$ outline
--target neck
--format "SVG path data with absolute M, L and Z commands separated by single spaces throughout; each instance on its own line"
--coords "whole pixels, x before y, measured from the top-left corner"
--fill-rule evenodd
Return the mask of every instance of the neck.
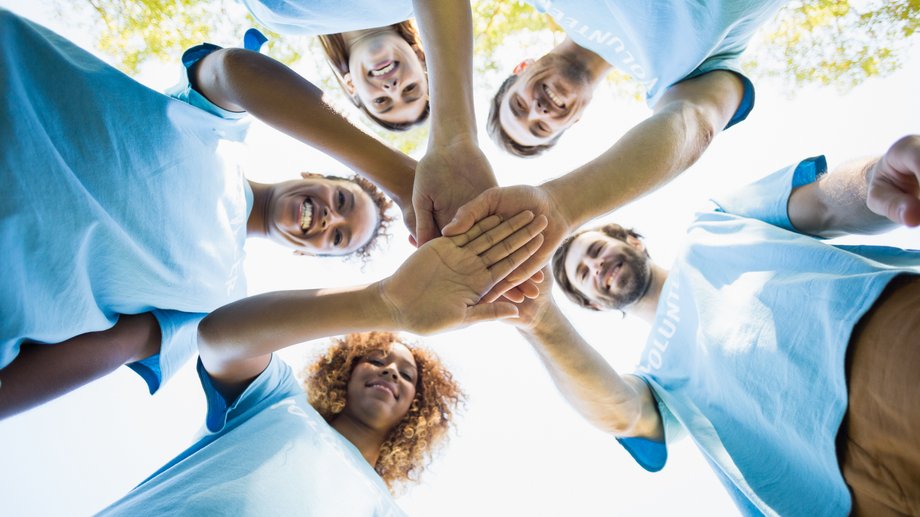
M 555 47 L 551 52 L 559 55 L 567 59 L 577 61 L 583 64 L 587 70 L 590 84 L 595 87 L 609 71 L 613 69 L 613 66 L 597 54 L 592 51 L 578 45 L 574 41 L 567 37 L 564 41 Z
M 372 467 L 376 466 L 377 461 L 379 457 L 380 449 L 386 437 L 386 433 L 368 426 L 356 420 L 343 412 L 336 416 L 329 424 L 357 448 L 365 459 Z
M 653 262 L 651 264 L 651 278 L 648 289 L 639 300 L 623 310 L 630 315 L 637 316 L 649 323 L 654 321 L 660 296 L 662 291 L 663 286 L 668 276 L 668 271 Z
M 268 232 L 267 224 L 270 219 L 269 209 L 272 190 L 270 185 L 249 181 L 253 194 L 253 206 L 247 221 L 247 236 L 268 237 Z

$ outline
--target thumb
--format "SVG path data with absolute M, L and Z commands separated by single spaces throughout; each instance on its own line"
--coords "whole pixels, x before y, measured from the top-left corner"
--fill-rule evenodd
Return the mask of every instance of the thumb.
M 920 200 L 906 193 L 894 186 L 883 182 L 878 182 L 871 186 L 867 202 L 867 206 L 874 212 L 887 218 L 896 223 L 912 227 L 920 224 Z
M 490 210 L 492 191 L 491 189 L 478 196 L 461 207 L 450 222 L 442 228 L 442 234 L 446 236 L 453 236 L 461 234 L 469 230 L 479 220 L 491 215 Z
M 420 246 L 431 240 L 440 236 L 437 225 L 431 212 L 427 211 L 418 211 L 417 217 L 416 243 Z
M 465 324 L 469 324 L 484 321 L 488 321 L 511 318 L 519 316 L 519 310 L 514 304 L 507 302 L 495 302 L 491 303 L 481 303 L 468 308 L 466 312 L 465 320 Z

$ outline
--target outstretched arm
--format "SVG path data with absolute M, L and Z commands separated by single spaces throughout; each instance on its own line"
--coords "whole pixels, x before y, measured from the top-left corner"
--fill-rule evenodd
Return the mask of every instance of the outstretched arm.
M 446 236 L 463 231 L 476 220 L 490 214 L 502 214 L 527 209 L 546 214 L 551 222 L 545 233 L 545 246 L 488 297 L 493 297 L 529 277 L 547 262 L 564 237 L 586 222 L 616 209 L 667 183 L 689 167 L 700 157 L 715 136 L 731 119 L 743 97 L 743 84 L 735 74 L 724 71 L 714 71 L 672 86 L 655 107 L 655 113 L 629 131 L 602 155 L 568 174 L 537 187 L 512 187 L 491 189 L 458 211 L 456 220 L 443 229 Z
M 790 220 L 795 228 L 802 232 L 827 238 L 853 233 L 871 234 L 889 230 L 899 225 L 914 227 L 920 225 L 920 136 L 914 135 L 898 139 L 881 158 L 854 160 L 843 165 L 814 182 L 794 190 L 789 199 L 788 212 Z
M 331 156 L 371 180 L 387 193 L 406 214 L 411 214 L 412 188 L 416 164 L 415 160 L 389 147 L 355 127 L 324 102 L 322 91 L 285 65 L 259 53 L 243 49 L 229 48 L 215 51 L 194 65 L 191 71 L 194 88 L 216 105 L 230 111 L 246 111 L 273 127 Z M 412 218 L 406 215 L 407 225 Z M 416 231 L 413 224 L 409 232 Z
M 418 334 L 435 332 L 469 324 L 480 320 L 514 316 L 518 312 L 511 303 L 478 304 L 481 295 L 531 255 L 542 242 L 541 232 L 547 222 L 544 218 L 525 212 L 503 222 L 497 217 L 490 217 L 478 223 L 468 232 L 457 237 L 436 239 L 419 249 L 389 278 L 368 286 L 342 290 L 322 290 L 273 292 L 241 300 L 216 310 L 202 321 L 199 327 L 199 350 L 202 363 L 225 396 L 234 397 L 267 366 L 272 352 L 300 342 L 351 332 L 371 330 L 408 330 Z
M 441 234 L 441 228 L 450 221 L 460 207 L 487 189 L 497 184 L 490 165 L 478 146 L 474 112 L 472 77 L 472 15 L 468 0 L 414 0 L 414 10 L 426 51 L 428 69 L 431 110 L 431 129 L 428 150 L 418 164 L 413 192 L 413 203 L 417 219 L 417 237 L 420 245 Z
M 531 343 L 557 387 L 569 403 L 590 423 L 603 431 L 622 437 L 642 437 L 661 441 L 663 437 L 662 423 L 653 397 L 647 385 L 638 377 L 618 374 L 594 348 L 587 344 L 561 312 L 549 293 L 549 286 L 545 286 L 538 298 L 518 304 L 520 316 L 506 321 L 516 325 L 523 336 Z

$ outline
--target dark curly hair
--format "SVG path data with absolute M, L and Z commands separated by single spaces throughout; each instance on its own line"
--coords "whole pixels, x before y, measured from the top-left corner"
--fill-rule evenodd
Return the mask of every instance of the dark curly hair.
M 579 306 L 593 310 L 600 310 L 583 293 L 573 286 L 566 274 L 564 265 L 566 256 L 573 240 L 584 233 L 591 231 L 598 231 L 612 238 L 626 243 L 629 236 L 640 240 L 644 237 L 632 229 L 627 229 L 613 222 L 604 226 L 583 230 L 570 235 L 562 242 L 555 252 L 552 259 L 552 269 L 555 280 L 568 298 Z M 647 249 L 644 253 L 649 256 Z
M 512 139 L 505 130 L 501 126 L 499 114 L 502 101 L 510 88 L 518 79 L 518 75 L 511 75 L 502 83 L 492 100 L 487 121 L 487 130 L 490 136 L 497 146 L 503 150 L 514 155 L 525 158 L 536 156 L 555 146 L 562 134 L 561 132 L 551 140 L 545 144 L 533 146 L 523 145 Z
M 408 412 L 399 424 L 390 431 L 380 450 L 380 455 L 374 468 L 393 493 L 408 483 L 417 483 L 421 474 L 429 465 L 434 454 L 444 443 L 456 411 L 465 404 L 465 396 L 449 372 L 432 352 L 409 343 L 398 335 L 388 332 L 354 333 L 334 340 L 326 352 L 307 368 L 304 386 L 310 403 L 328 423 L 345 408 L 348 382 L 356 365 L 371 351 L 380 350 L 387 351 L 395 343 L 403 344 L 411 351 L 418 371 L 416 393 Z

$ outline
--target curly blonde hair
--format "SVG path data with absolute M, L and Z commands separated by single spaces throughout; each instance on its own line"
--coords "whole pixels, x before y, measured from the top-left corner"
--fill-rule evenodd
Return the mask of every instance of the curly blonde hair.
M 393 343 L 404 344 L 412 353 L 418 372 L 415 397 L 405 417 L 390 432 L 381 447 L 378 460 L 374 468 L 394 494 L 405 485 L 418 482 L 421 474 L 430 463 L 435 452 L 444 444 L 455 413 L 465 402 L 465 396 L 451 374 L 431 351 L 409 343 L 394 333 L 386 332 L 354 333 L 332 340 L 332 344 L 323 355 L 306 368 L 304 386 L 310 404 L 329 422 L 345 409 L 348 382 L 356 365 L 370 352 L 377 350 L 388 351 Z

